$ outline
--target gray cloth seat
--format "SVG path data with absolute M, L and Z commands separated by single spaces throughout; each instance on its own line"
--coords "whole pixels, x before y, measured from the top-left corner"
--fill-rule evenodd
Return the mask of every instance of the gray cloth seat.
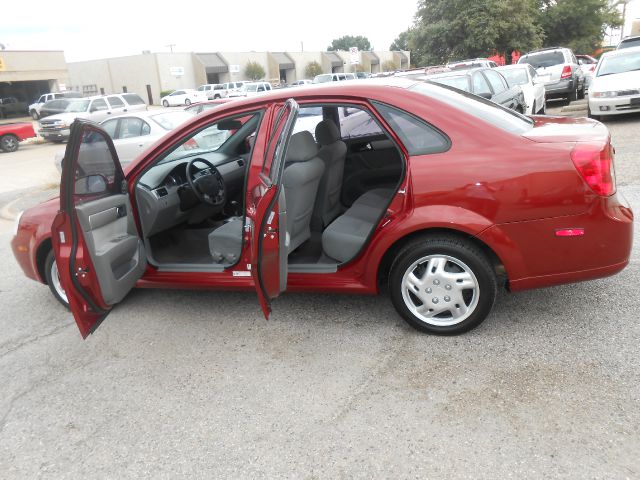
M 215 263 L 232 265 L 237 262 L 240 256 L 242 247 L 242 233 L 243 223 L 241 217 L 232 217 L 230 220 L 210 233 L 208 237 L 209 249 Z
M 319 184 L 324 171 L 324 163 L 318 156 L 318 147 L 309 131 L 301 131 L 291 136 L 285 160 L 285 166 L 283 174 L 283 185 L 285 194 L 287 215 L 286 224 L 288 239 L 288 252 L 291 252 L 311 237 L 310 225 Z
M 358 253 L 377 224 L 379 219 L 389 203 L 394 194 L 394 189 L 374 189 L 360 196 L 346 212 L 334 220 L 324 231 L 322 235 L 322 248 L 326 255 L 342 263 L 350 260 Z
M 347 149 L 346 145 L 341 139 L 340 130 L 332 120 L 322 120 L 315 128 L 315 137 L 320 146 L 318 155 L 324 163 L 325 169 L 318 188 L 312 223 L 314 228 L 321 229 L 328 225 L 341 213 L 340 196 L 342 187 L 345 161 Z

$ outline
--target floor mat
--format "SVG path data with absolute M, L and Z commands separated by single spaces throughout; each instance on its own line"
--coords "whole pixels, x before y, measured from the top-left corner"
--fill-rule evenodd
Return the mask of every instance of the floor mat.
M 209 264 L 214 262 L 209 250 L 208 237 L 213 228 L 206 228 L 204 229 L 183 229 L 161 234 L 150 238 L 150 242 L 154 259 L 160 263 L 168 263 L 172 264 L 179 263 L 189 264 L 200 263 L 204 263 Z

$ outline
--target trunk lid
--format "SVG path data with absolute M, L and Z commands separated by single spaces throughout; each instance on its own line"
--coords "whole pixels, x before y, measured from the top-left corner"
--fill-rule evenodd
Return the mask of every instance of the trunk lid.
M 549 116 L 532 116 L 534 123 L 534 127 L 522 135 L 526 138 L 539 143 L 591 142 L 604 143 L 609 143 L 610 135 L 608 129 L 601 122 L 586 118 L 557 117 Z

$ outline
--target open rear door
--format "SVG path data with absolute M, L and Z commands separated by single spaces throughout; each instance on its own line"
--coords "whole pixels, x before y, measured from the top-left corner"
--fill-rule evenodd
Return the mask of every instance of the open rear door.
M 108 134 L 95 123 L 84 120 L 76 120 L 72 125 L 63 163 L 60 193 L 60 209 L 52 225 L 52 241 L 61 282 L 69 301 L 69 305 L 83 338 L 93 332 L 107 315 L 114 304 L 123 299 L 142 275 L 146 267 L 146 256 L 143 243 L 139 236 L 134 222 L 125 179 L 112 141 Z
M 286 228 L 286 201 L 282 184 L 285 154 L 298 111 L 298 104 L 290 98 L 283 106 L 278 106 L 266 146 L 263 171 L 259 175 L 259 182 L 250 195 L 250 204 L 252 204 L 254 228 L 252 238 L 252 274 L 261 306 L 267 320 L 271 311 L 271 300 L 286 289 L 287 275 L 287 258 L 288 236 Z

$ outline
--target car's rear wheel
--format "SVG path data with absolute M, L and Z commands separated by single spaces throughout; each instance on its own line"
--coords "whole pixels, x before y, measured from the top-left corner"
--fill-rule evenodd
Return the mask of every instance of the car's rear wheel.
M 577 87 L 569 94 L 568 99 L 569 102 L 573 102 L 577 100 L 578 98 L 578 91 Z
M 218 94 L 214 96 L 214 99 L 219 99 L 222 97 Z
M 15 135 L 11 134 L 6 134 L 0 138 L 0 149 L 6 152 L 14 152 L 18 150 L 19 144 L 19 139 Z
M 579 89 L 578 95 L 578 99 L 584 99 L 585 97 L 585 88 L 584 84 L 580 90 Z
M 50 251 L 46 258 L 44 271 L 47 283 L 54 297 L 63 305 L 67 308 L 69 308 L 68 298 L 64 289 L 61 285 L 57 265 L 55 259 L 54 252 Z
M 446 335 L 460 334 L 477 326 L 490 314 L 497 292 L 497 281 L 491 264 L 482 251 L 472 243 L 453 236 L 438 235 L 425 237 L 406 246 L 400 251 L 391 268 L 389 279 L 391 298 L 395 308 L 411 326 L 423 332 Z
M 163 101 L 163 106 L 165 107 L 169 107 L 169 102 L 166 100 Z
M 188 106 L 192 104 L 190 103 L 192 103 L 190 99 L 187 98 L 185 101 L 185 105 Z

